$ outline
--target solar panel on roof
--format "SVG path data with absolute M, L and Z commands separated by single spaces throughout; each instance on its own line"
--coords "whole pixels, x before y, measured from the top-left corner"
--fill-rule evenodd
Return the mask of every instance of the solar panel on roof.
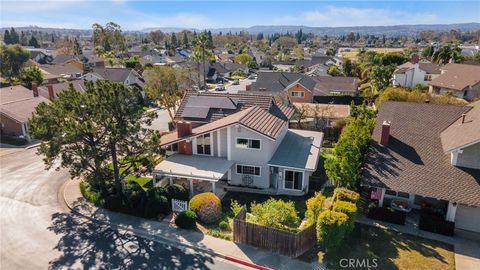
M 208 114 L 209 110 L 209 108 L 207 107 L 185 107 L 181 115 L 186 118 L 206 118 Z
M 236 99 L 225 97 L 200 96 L 191 96 L 188 100 L 186 107 L 203 107 L 207 108 L 228 109 L 237 109 L 238 99 Z

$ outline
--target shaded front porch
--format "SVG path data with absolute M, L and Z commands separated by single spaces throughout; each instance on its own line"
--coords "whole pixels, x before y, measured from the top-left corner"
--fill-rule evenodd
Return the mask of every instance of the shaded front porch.
M 452 236 L 454 232 L 454 222 L 455 218 L 456 204 L 443 200 L 422 196 L 415 194 L 391 190 L 383 188 L 374 188 L 363 187 L 359 207 L 362 214 L 371 219 L 378 220 L 404 226 L 413 230 L 423 230 Z
M 227 176 L 230 169 L 233 166 L 234 162 L 226 159 L 210 156 L 189 155 L 175 154 L 168 157 L 155 167 L 153 172 L 155 180 L 159 182 L 160 185 L 172 184 L 176 183 L 182 185 L 190 190 L 190 196 L 193 196 L 199 193 L 211 191 L 221 198 L 224 196 Z

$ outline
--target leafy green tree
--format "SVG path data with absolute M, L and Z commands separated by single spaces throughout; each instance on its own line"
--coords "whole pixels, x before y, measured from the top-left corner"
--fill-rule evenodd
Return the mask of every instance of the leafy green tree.
M 355 66 L 350 59 L 347 58 L 344 62 L 343 65 L 343 69 L 345 76 L 356 76 L 356 68 Z
M 210 49 L 209 44 L 209 38 L 205 32 L 201 32 L 203 33 L 198 34 L 196 38 L 193 43 L 194 46 L 193 51 L 193 59 L 198 62 L 198 66 L 201 61 L 203 65 L 203 87 L 206 88 L 206 61 L 213 58 L 213 54 Z M 200 72 L 200 67 L 199 69 L 199 74 Z
M 440 64 L 444 64 L 448 63 L 451 59 L 455 61 L 456 62 L 460 62 L 462 61 L 461 48 L 460 48 L 456 45 L 446 44 L 448 45 L 445 45 L 434 53 L 432 57 L 432 60 L 436 63 Z
M 141 100 L 142 100 L 141 90 L 136 87 L 128 87 L 116 82 L 99 80 L 95 83 L 87 82 L 83 93 L 75 90 L 71 84 L 69 89 L 58 94 L 57 98 L 48 103 L 42 103 L 37 106 L 35 113 L 29 121 L 30 130 L 33 137 L 42 140 L 38 153 L 44 156 L 44 161 L 47 168 L 54 167 L 57 160 L 61 161 L 60 167 L 68 168 L 72 176 L 87 176 L 92 187 L 108 190 L 110 185 L 114 186 L 114 194 L 126 200 L 123 191 L 122 179 L 133 170 L 138 169 L 139 163 L 138 161 L 146 156 L 154 156 L 160 152 L 158 131 L 142 128 L 142 124 L 150 125 L 156 113 L 144 113 Z M 106 164 L 111 162 L 113 169 L 113 177 L 106 168 Z
M 332 76 L 340 76 L 341 74 L 341 73 L 337 66 L 333 65 L 329 66 L 329 67 L 327 71 L 328 74 Z
M 153 99 L 157 100 L 160 105 L 166 109 L 172 121 L 176 112 L 176 107 L 181 97 L 181 93 L 178 88 L 175 70 L 171 67 L 161 66 L 154 66 L 153 68 L 146 70 L 143 74 L 146 80 L 145 91 L 148 96 Z
M 34 84 L 40 85 L 43 81 L 43 76 L 41 71 L 37 65 L 34 65 L 30 67 L 23 70 L 22 80 L 25 85 L 29 88 L 31 88 L 33 82 Z
M 286 202 L 280 199 L 269 198 L 270 199 L 262 203 L 253 202 L 250 207 L 252 215 L 255 216 L 255 222 L 265 226 L 281 229 L 296 229 L 300 222 L 298 215 L 295 209 L 294 203 L 291 201 Z
M 113 22 L 110 22 L 103 26 L 97 23 L 92 25 L 93 31 L 93 38 L 94 46 L 101 46 L 104 51 L 111 51 L 112 49 L 116 51 L 126 51 L 125 38 L 122 33 L 121 26 Z
M 32 35 L 28 43 L 29 46 L 33 46 L 35 48 L 39 48 L 40 46 L 36 38 L 34 38 L 36 37 Z
M 361 170 L 368 147 L 375 122 L 375 112 L 364 105 L 360 106 L 352 106 L 351 112 L 351 116 L 347 119 L 347 123 L 338 141 L 335 145 L 331 154 L 328 155 L 324 163 L 325 171 L 329 179 L 333 182 L 335 186 L 340 187 L 355 188 L 361 176 Z
M 341 246 L 351 229 L 348 221 L 348 217 L 346 214 L 329 210 L 324 210 L 320 215 L 317 222 L 317 240 L 319 244 L 325 248 L 326 252 L 336 251 Z
M 422 57 L 430 59 L 433 56 L 434 50 L 433 46 L 429 46 L 425 48 L 424 48 L 421 53 Z
M 143 67 L 142 66 L 139 60 L 138 56 L 134 55 L 136 56 L 130 57 L 127 61 L 126 59 L 125 64 L 126 68 L 132 68 L 138 70 L 139 70 Z
M 0 72 L 2 77 L 6 78 L 9 83 L 13 83 L 13 79 L 18 77 L 20 74 L 23 66 L 28 60 L 30 55 L 29 55 L 28 51 L 24 50 L 20 45 L 16 44 L 10 45 L 0 45 Z
M 235 59 L 235 63 L 242 64 L 250 65 L 250 64 L 252 61 L 252 57 L 246 53 L 244 53 L 242 54 L 236 55 L 234 61 Z

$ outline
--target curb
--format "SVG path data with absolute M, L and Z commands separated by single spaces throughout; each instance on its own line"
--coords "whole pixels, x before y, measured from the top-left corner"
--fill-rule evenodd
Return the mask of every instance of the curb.
M 160 235 L 154 236 L 150 234 L 143 232 L 139 230 L 130 228 L 120 225 L 99 220 L 92 217 L 84 214 L 74 209 L 66 199 L 65 193 L 66 187 L 69 183 L 68 181 L 74 181 L 71 179 L 65 182 L 60 188 L 60 191 L 63 191 L 62 197 L 66 205 L 70 211 L 76 214 L 94 222 L 99 223 L 120 229 L 128 231 L 137 236 L 140 236 L 156 242 L 165 244 L 165 242 L 171 245 L 176 246 L 181 246 L 199 251 L 230 261 L 247 266 L 251 268 L 262 270 L 273 270 L 271 268 L 250 262 L 233 256 L 227 255 L 199 247 L 193 244 L 188 244 L 180 242 L 174 241 L 170 239 Z M 161 238 L 163 242 L 158 239 L 155 238 Z
M 37 144 L 33 144 L 26 147 L 24 148 L 28 150 L 29 149 L 35 148 L 39 146 L 40 146 L 41 143 L 35 143 Z

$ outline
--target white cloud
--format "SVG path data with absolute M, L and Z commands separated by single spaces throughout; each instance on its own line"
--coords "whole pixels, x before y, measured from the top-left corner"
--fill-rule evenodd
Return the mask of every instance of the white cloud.
M 305 12 L 297 16 L 289 16 L 279 17 L 273 20 L 277 24 L 302 24 L 310 26 L 379 26 L 405 24 L 438 23 L 440 18 L 432 13 L 419 13 L 406 12 L 395 10 L 371 8 L 360 8 L 344 7 L 328 6 L 324 8 Z

